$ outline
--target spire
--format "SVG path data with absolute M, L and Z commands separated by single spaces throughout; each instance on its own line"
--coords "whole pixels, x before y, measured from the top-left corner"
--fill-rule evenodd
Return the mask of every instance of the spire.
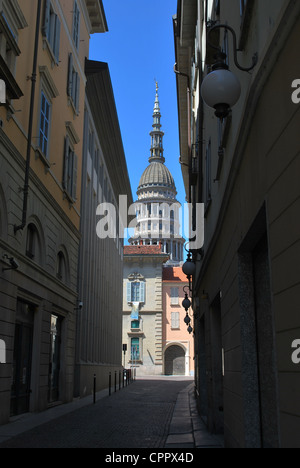
M 159 87 L 156 81 L 156 92 L 154 108 L 153 115 L 153 126 L 152 124 L 153 129 L 150 133 L 151 139 L 151 145 L 149 162 L 152 162 L 156 161 L 164 163 L 165 159 L 163 155 L 164 150 L 163 147 L 163 138 L 164 134 L 161 130 L 161 117 L 159 100 L 158 91 Z

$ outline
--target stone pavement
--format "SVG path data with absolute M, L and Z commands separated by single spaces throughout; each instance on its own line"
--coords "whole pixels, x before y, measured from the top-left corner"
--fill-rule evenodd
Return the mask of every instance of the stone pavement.
M 181 391 L 178 396 L 173 413 L 168 436 L 166 441 L 165 448 L 171 449 L 176 448 L 223 448 L 223 437 L 221 436 L 209 434 L 205 424 L 199 416 L 196 405 L 196 401 L 194 395 L 194 385 L 193 383 Z
M 81 448 L 163 448 L 168 449 L 183 448 L 222 447 L 222 442 L 215 436 L 210 435 L 198 415 L 193 394 L 193 384 L 191 378 L 177 377 L 151 376 L 139 378 L 128 386 L 108 396 L 108 389 L 97 393 L 97 402 L 93 404 L 92 396 L 76 400 L 71 403 L 57 406 L 41 413 L 27 414 L 13 418 L 9 424 L 0 426 L 0 448 L 20 448 L 24 447 L 37 448 Z

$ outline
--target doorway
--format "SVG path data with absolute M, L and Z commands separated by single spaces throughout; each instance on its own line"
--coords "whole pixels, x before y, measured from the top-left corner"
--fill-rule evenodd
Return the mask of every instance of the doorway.
M 22 301 L 17 301 L 17 308 L 14 343 L 12 376 L 11 399 L 11 416 L 22 414 L 29 411 L 31 388 L 31 377 L 32 355 L 33 330 L 35 306 Z
M 51 317 L 50 340 L 49 372 L 48 381 L 48 402 L 53 403 L 59 400 L 60 392 L 59 393 L 60 379 L 60 372 L 61 350 L 61 337 L 62 321 L 61 317 L 52 314 Z
M 276 349 L 274 323 L 274 317 L 272 304 L 271 276 L 266 215 L 265 207 L 263 207 L 249 231 L 239 250 L 239 269 L 240 311 L 242 355 L 242 374 L 244 403 L 245 447 L 250 448 L 277 448 L 279 444 L 278 405 L 278 387 L 276 367 Z
M 172 345 L 167 348 L 165 352 L 165 375 L 185 375 L 185 352 L 181 346 L 176 345 Z

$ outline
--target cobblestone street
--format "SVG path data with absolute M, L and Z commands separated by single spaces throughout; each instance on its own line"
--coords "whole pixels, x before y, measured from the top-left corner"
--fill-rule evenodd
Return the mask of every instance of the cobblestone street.
M 56 408 L 39 415 L 28 415 L 29 418 L 36 418 L 36 427 L 14 436 L 5 440 L 6 433 L 12 435 L 14 426 L 22 424 L 22 418 L 5 426 L 0 427 L 0 440 L 4 440 L 0 447 L 15 448 L 78 448 L 82 447 L 89 448 L 163 448 L 166 442 L 174 409 L 179 392 L 191 386 L 191 379 L 183 378 L 153 378 L 152 379 L 136 380 L 128 386 L 108 396 L 108 392 L 94 404 L 89 404 L 79 409 L 72 410 L 68 413 L 47 422 L 41 423 L 47 414 Z M 63 405 L 59 408 L 65 409 L 67 405 Z M 27 415 L 23 421 L 26 424 Z

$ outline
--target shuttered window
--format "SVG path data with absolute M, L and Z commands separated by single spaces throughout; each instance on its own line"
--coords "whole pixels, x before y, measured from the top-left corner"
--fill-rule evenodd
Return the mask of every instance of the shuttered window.
M 45 95 L 43 91 L 42 90 L 41 97 L 40 119 L 39 138 L 39 146 L 42 152 L 47 159 L 48 157 L 49 138 L 50 126 L 50 112 L 51 108 L 50 104 Z
M 80 32 L 80 11 L 76 0 L 74 1 L 73 16 L 73 40 L 76 47 L 78 49 L 79 44 Z
M 71 52 L 69 55 L 68 74 L 67 93 L 70 98 L 73 105 L 75 109 L 77 114 L 79 113 L 79 108 L 80 86 L 80 79 L 79 74 L 76 70 L 74 66 L 73 55 Z
M 171 312 L 171 328 L 174 329 L 179 329 L 180 327 L 180 316 L 179 312 Z
M 42 32 L 43 36 L 47 39 L 48 44 L 57 64 L 58 64 L 59 60 L 60 33 L 61 25 L 60 21 L 57 14 L 55 13 L 54 9 L 50 0 L 46 0 L 45 2 L 44 19 L 42 28 Z
M 143 281 L 128 281 L 127 284 L 127 302 L 141 302 L 145 303 L 145 282 Z
M 177 287 L 171 287 L 171 305 L 178 305 L 179 303 L 179 288 Z

